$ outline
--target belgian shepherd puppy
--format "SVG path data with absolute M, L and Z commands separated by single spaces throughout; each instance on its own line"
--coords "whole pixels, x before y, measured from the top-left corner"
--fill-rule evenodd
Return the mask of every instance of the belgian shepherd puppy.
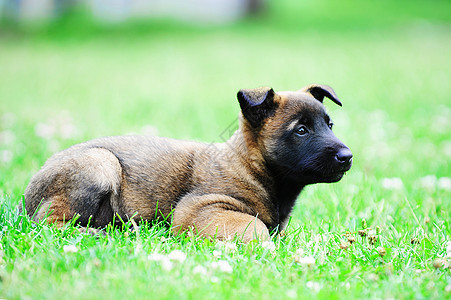
M 115 220 L 132 218 L 149 220 L 172 214 L 173 231 L 178 232 L 191 228 L 202 235 L 224 239 L 239 235 L 245 243 L 257 238 L 268 238 L 271 230 L 284 227 L 300 192 L 308 184 L 339 181 L 352 164 L 352 153 L 332 132 L 332 122 L 322 103 L 324 96 L 342 106 L 332 88 L 324 85 L 311 85 L 297 91 L 277 93 L 267 87 L 239 91 L 237 97 L 241 108 L 239 128 L 227 142 L 220 144 L 210 144 L 176 140 L 158 137 L 138 136 L 106 137 L 75 145 L 52 156 L 31 180 L 25 191 L 25 207 L 28 214 L 36 220 L 46 217 L 48 222 L 53 222 L 60 226 L 75 217 L 80 225 L 101 228 Z

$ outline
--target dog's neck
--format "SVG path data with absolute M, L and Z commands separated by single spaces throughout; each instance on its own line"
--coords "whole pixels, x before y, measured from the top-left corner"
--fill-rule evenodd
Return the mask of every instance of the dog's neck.
M 246 168 L 248 172 L 261 186 L 268 193 L 268 199 L 276 210 L 274 217 L 274 223 L 269 227 L 276 227 L 285 223 L 291 212 L 297 198 L 300 193 L 306 184 L 301 184 L 290 178 L 285 175 L 282 170 L 279 170 L 264 158 L 261 149 L 257 144 L 255 137 L 252 133 L 248 132 L 246 128 L 242 126 L 241 129 L 236 131 L 226 143 L 234 150 L 233 154 L 242 164 Z

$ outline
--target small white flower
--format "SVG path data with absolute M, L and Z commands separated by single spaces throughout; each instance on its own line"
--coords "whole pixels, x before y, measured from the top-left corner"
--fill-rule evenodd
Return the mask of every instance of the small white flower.
M 199 274 L 204 276 L 207 275 L 207 269 L 204 267 L 200 265 L 199 265 L 195 267 L 194 266 L 192 273 L 195 274 Z
M 170 259 L 169 256 L 166 256 L 162 254 L 156 252 L 149 255 L 148 254 L 148 259 L 151 261 L 159 262 L 161 266 L 164 270 L 169 271 L 173 268 L 173 264 Z
M 183 252 L 179 250 L 173 250 L 170 254 L 169 252 L 168 258 L 171 260 L 176 261 L 181 263 L 185 261 L 186 257 L 186 254 Z
M 139 254 L 142 250 L 143 247 L 142 247 L 141 243 L 139 243 L 135 246 L 134 253 L 135 255 Z
M 447 191 L 451 190 L 451 178 L 447 177 L 441 177 L 438 181 L 437 185 L 439 189 L 445 190 Z
M 222 252 L 218 250 L 213 250 L 213 257 L 216 258 L 220 257 L 222 254 Z
M 169 258 L 165 257 L 161 260 L 161 264 L 162 268 L 166 271 L 168 271 L 172 270 L 173 266 L 173 264 Z
M 310 289 L 311 289 L 316 292 L 318 292 L 321 288 L 319 283 L 317 282 L 308 281 L 306 284 L 306 286 Z
M 314 242 L 319 243 L 323 241 L 323 238 L 321 234 L 318 234 L 314 236 L 313 239 Z
M 74 138 L 78 136 L 79 136 L 79 131 L 77 127 L 71 123 L 64 123 L 60 125 L 59 131 L 61 138 L 65 139 Z
M 305 251 L 301 248 L 298 248 L 295 253 L 295 255 L 300 257 L 304 256 Z
M 11 145 L 15 142 L 16 138 L 16 137 L 13 132 L 9 130 L 5 130 L 5 131 L 0 132 L 0 144 L 7 145 Z
M 13 153 L 9 150 L 2 150 L 4 151 L 0 151 L 0 161 L 4 163 L 10 163 L 13 157 Z
M 289 298 L 295 299 L 297 298 L 297 294 L 296 290 L 292 289 L 286 291 L 286 296 Z
M 76 246 L 74 245 L 64 245 L 63 247 L 63 251 L 66 253 L 73 253 L 78 252 L 78 250 Z
M 262 244 L 262 246 L 263 248 L 268 250 L 271 251 L 275 251 L 276 247 L 274 243 L 275 242 L 269 241 L 264 241 Z
M 35 134 L 39 137 L 49 140 L 53 138 L 55 134 L 56 130 L 56 128 L 55 127 L 45 123 L 37 123 L 35 127 Z
M 155 253 L 157 252 L 153 253 L 149 255 L 148 254 L 148 259 L 151 261 L 161 261 L 166 258 L 165 257 L 165 256 L 159 253 Z
M 315 260 L 313 257 L 309 256 L 305 257 L 295 257 L 295 262 L 296 262 L 302 265 L 309 266 L 309 267 L 314 265 L 316 261 Z
M 435 175 L 428 175 L 424 177 L 423 177 L 418 180 L 419 185 L 423 188 L 427 189 L 431 189 L 435 188 L 436 182 L 437 184 L 437 179 Z
M 233 268 L 232 267 L 227 261 L 223 260 L 219 260 L 219 261 L 211 263 L 211 267 L 214 269 L 217 269 L 221 271 L 222 272 L 227 273 L 231 273 L 233 272 Z
M 237 251 L 237 247 L 235 243 L 230 242 L 226 242 L 224 246 L 225 247 L 225 251 L 228 253 Z
M 448 284 L 445 288 L 445 292 L 450 293 L 451 291 L 451 284 Z
M 386 178 L 382 179 L 382 186 L 384 189 L 393 190 L 399 190 L 403 188 L 403 182 L 401 178 L 395 177 L 393 178 Z
M 61 150 L 61 146 L 59 142 L 56 140 L 52 139 L 47 142 L 47 147 L 50 152 L 56 152 L 60 150 Z
M 155 127 L 151 125 L 146 125 L 142 127 L 141 130 L 140 130 L 143 135 L 156 136 L 158 135 L 158 128 Z

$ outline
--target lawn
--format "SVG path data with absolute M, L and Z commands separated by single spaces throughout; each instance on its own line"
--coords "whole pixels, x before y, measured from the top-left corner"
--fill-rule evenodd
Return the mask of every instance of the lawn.
M 103 26 L 76 15 L 49 25 L 17 27 L 3 23 L 0 32 L 0 299 L 51 299 L 64 298 L 101 299 L 141 298 L 164 299 L 300 299 L 376 299 L 440 299 L 451 298 L 451 66 L 451 3 L 444 1 L 381 1 L 354 6 L 351 1 L 307 1 L 300 3 L 285 0 L 272 4 L 263 16 L 231 24 L 209 27 L 162 21 L 132 21 L 121 25 Z M 238 104 L 235 93 L 242 88 L 270 86 L 276 90 L 295 90 L 311 83 L 323 83 L 332 86 L 343 103 L 341 108 L 326 100 L 325 105 L 333 119 L 335 133 L 354 153 L 354 166 L 339 183 L 308 186 L 299 197 L 287 230 L 273 236 L 273 243 L 256 242 L 246 245 L 236 241 L 218 242 L 200 238 L 193 234 L 173 236 L 163 224 L 125 224 L 122 230 L 108 228 L 106 236 L 93 236 L 81 233 L 69 224 L 61 230 L 44 223 L 35 224 L 15 211 L 30 178 L 52 154 L 73 144 L 101 136 L 132 134 L 150 134 L 219 143 L 237 126 Z

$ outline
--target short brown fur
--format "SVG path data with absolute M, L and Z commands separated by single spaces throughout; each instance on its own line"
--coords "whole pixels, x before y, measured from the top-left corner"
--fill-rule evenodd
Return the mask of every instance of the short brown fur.
M 282 133 L 290 139 L 294 138 L 287 133 L 286 122 L 307 111 L 314 118 L 321 118 L 324 111 L 323 105 L 309 91 L 313 86 L 316 95 L 323 90 L 338 102 L 332 89 L 325 86 L 313 85 L 299 91 L 276 94 L 272 89 L 266 88 L 239 91 L 238 98 L 242 111 L 240 115 L 240 127 L 225 144 L 209 144 L 181 141 L 157 137 L 129 136 L 101 138 L 73 146 L 54 155 L 31 180 L 25 192 L 25 210 L 36 221 L 48 215 L 47 221 L 62 225 L 76 216 L 81 226 L 103 227 L 115 220 L 131 218 L 149 220 L 172 215 L 174 232 L 178 233 L 190 228 L 204 236 L 226 239 L 239 235 L 245 243 L 257 238 L 269 239 L 270 230 L 283 227 L 286 223 L 298 194 L 307 183 L 338 181 L 351 165 L 344 167 L 331 166 L 326 179 L 308 180 L 301 173 L 292 176 L 297 170 L 283 170 L 286 159 L 296 161 L 297 157 L 277 158 L 287 137 L 282 138 Z M 348 149 L 337 139 L 330 138 L 335 144 L 337 149 Z

